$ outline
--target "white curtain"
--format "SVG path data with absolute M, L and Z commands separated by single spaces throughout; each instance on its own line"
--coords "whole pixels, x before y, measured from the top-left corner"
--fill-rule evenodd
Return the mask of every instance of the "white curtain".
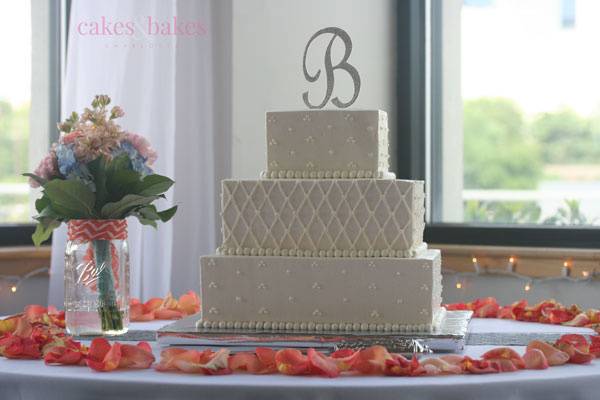
M 104 0 L 98 2 L 75 0 L 71 7 L 65 82 L 62 94 L 63 116 L 87 106 L 95 94 L 108 94 L 127 114 L 119 121 L 124 129 L 146 136 L 160 155 L 154 167 L 156 172 L 173 178 L 176 182 L 161 209 L 178 203 L 179 209 L 172 222 L 160 225 L 158 230 L 141 226 L 134 220 L 129 220 L 129 238 L 131 265 L 131 295 L 144 299 L 154 296 L 163 296 L 169 291 L 177 294 L 189 289 L 197 290 L 199 286 L 199 256 L 214 252 L 217 245 L 218 219 L 218 181 L 229 173 L 229 130 L 217 131 L 215 127 L 228 119 L 227 100 L 223 97 L 222 82 L 227 82 L 227 50 L 227 33 L 217 47 L 214 38 L 227 30 L 227 4 L 205 0 Z M 53 239 L 49 303 L 62 306 L 65 234 L 64 226 L 55 232 Z M 202 25 L 206 33 L 199 35 L 148 35 L 148 16 L 154 21 L 174 23 L 174 16 L 180 21 L 193 21 Z M 135 23 L 134 35 L 89 35 L 90 23 L 108 21 L 131 21 Z

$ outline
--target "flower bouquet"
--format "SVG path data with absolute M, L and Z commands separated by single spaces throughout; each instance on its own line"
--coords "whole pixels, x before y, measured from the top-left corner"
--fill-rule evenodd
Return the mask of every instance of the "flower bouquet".
M 69 241 L 67 245 L 65 273 L 65 305 L 69 327 L 69 310 L 85 305 L 88 310 L 96 306 L 102 332 L 121 332 L 124 328 L 124 310 L 128 305 L 128 254 L 126 242 L 127 228 L 125 217 L 136 217 L 142 224 L 156 227 L 158 221 L 166 222 L 174 216 L 177 206 L 159 212 L 154 204 L 175 183 L 167 177 L 153 173 L 151 167 L 157 156 L 146 139 L 138 135 L 124 131 L 114 120 L 125 115 L 120 107 L 114 106 L 109 111 L 110 97 L 98 94 L 80 116 L 74 111 L 70 117 L 58 125 L 61 135 L 58 143 L 53 144 L 49 153 L 41 162 L 33 174 L 23 174 L 29 177 L 32 187 L 42 187 L 42 196 L 35 201 L 37 227 L 32 237 L 36 246 L 50 238 L 52 231 L 64 222 L 68 223 Z M 77 252 L 69 250 L 72 243 L 76 243 L 85 250 L 77 257 L 69 257 Z M 82 299 L 87 295 L 93 293 L 94 301 Z M 123 296 L 118 295 L 119 288 L 126 289 Z

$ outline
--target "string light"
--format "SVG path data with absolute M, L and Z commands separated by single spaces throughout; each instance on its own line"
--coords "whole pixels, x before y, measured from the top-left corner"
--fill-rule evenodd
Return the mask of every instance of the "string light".
M 515 270 L 515 262 L 516 260 L 514 256 L 510 256 L 508 260 L 508 264 L 507 269 L 509 272 L 514 272 Z
M 482 272 L 481 271 L 481 268 L 478 262 L 478 260 L 476 256 L 472 257 L 472 261 L 474 270 L 478 273 Z
M 473 268 L 473 272 L 459 272 L 454 270 L 443 268 L 442 273 L 448 276 L 455 276 L 454 286 L 458 289 L 464 289 L 465 285 L 465 278 L 483 276 L 481 275 L 495 276 L 512 277 L 523 281 L 523 287 L 524 292 L 530 292 L 535 284 L 546 282 L 567 281 L 576 283 L 583 282 L 590 282 L 600 280 L 600 272 L 597 272 L 596 269 L 581 271 L 581 276 L 575 277 L 571 276 L 573 265 L 571 260 L 565 260 L 561 269 L 561 274 L 557 276 L 544 277 L 540 278 L 534 278 L 530 276 L 517 273 L 512 268 L 493 268 L 485 267 L 483 268 L 479 265 L 477 257 L 472 256 Z M 515 265 L 517 260 L 517 256 L 508 257 L 509 267 Z
M 29 272 L 22 276 L 14 276 L 0 275 L 0 283 L 4 281 L 7 283 L 7 287 L 9 287 L 12 294 L 16 293 L 18 289 L 25 281 L 34 276 L 40 274 L 49 272 L 49 267 L 43 267 Z

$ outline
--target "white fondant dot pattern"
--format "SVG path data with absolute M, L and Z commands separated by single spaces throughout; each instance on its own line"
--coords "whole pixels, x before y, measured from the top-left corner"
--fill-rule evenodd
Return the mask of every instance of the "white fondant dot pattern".
M 349 172 L 358 170 L 369 172 L 369 176 L 374 177 L 389 170 L 387 114 L 382 111 L 355 111 L 319 110 L 307 112 L 276 112 L 267 114 L 267 145 L 268 174 L 275 173 L 272 178 L 290 178 L 286 171 L 301 171 L 313 168 L 318 171 L 340 171 L 345 170 L 348 160 L 352 160 L 356 165 L 347 171 L 345 178 L 357 178 L 356 174 L 349 176 Z M 295 157 L 290 157 L 290 151 L 294 151 Z M 307 161 L 312 163 L 313 167 L 308 167 Z M 276 173 L 284 171 L 283 177 Z M 277 145 L 270 145 L 274 139 Z M 322 178 L 326 176 L 315 176 L 315 178 Z M 320 146 L 313 146 L 317 141 Z M 292 178 L 300 178 L 294 174 Z M 366 131 L 370 135 L 363 135 Z M 278 164 L 271 164 L 274 160 Z
M 375 260 L 367 258 L 323 258 L 318 261 L 319 268 L 312 268 L 314 260 L 307 258 L 272 256 L 268 261 L 268 270 L 259 267 L 259 260 L 250 256 L 220 256 L 202 258 L 202 269 L 203 295 L 202 308 L 203 318 L 213 321 L 247 322 L 251 320 L 277 324 L 318 322 L 324 324 L 321 329 L 325 330 L 325 324 L 337 324 L 340 330 L 346 330 L 345 323 L 359 323 L 358 328 L 350 327 L 349 330 L 362 330 L 361 323 L 376 324 L 374 328 L 369 327 L 365 329 L 379 331 L 385 328 L 382 324 L 394 324 L 416 326 L 430 325 L 433 317 L 441 302 L 441 279 L 439 250 L 428 250 L 417 258 L 400 259 L 382 258 Z M 212 290 L 207 287 L 211 281 L 228 290 Z M 208 265 L 210 258 L 218 258 L 219 268 L 213 268 Z M 405 279 L 389 279 L 401 270 Z M 236 279 L 236 270 L 244 271 L 244 279 Z M 316 309 L 322 314 L 318 319 L 313 313 Z M 429 264 L 432 268 L 422 268 L 422 264 Z M 257 312 L 264 308 L 269 314 Z M 376 263 L 376 268 L 369 267 L 372 262 Z M 215 315 L 213 310 L 219 309 L 219 314 Z M 423 285 L 427 285 L 428 290 L 422 290 Z

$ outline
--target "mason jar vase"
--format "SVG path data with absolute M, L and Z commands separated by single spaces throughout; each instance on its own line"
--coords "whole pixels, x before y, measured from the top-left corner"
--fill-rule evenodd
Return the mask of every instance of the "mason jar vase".
M 68 239 L 65 252 L 65 307 L 66 329 L 70 335 L 117 335 L 127 332 L 129 323 L 129 256 L 127 238 L 127 220 L 71 220 L 68 224 Z

